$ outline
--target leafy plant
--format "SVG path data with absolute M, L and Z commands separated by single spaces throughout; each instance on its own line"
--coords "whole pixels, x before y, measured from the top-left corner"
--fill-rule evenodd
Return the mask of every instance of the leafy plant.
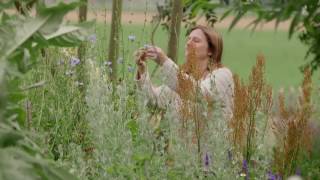
M 38 178 L 47 179 L 76 179 L 66 171 L 58 167 L 46 159 L 42 158 L 37 146 L 28 138 L 28 131 L 24 130 L 26 126 L 26 114 L 21 105 L 24 99 L 24 93 L 20 85 L 20 79 L 37 61 L 40 49 L 51 46 L 74 46 L 78 44 L 86 38 L 86 28 L 90 24 L 67 25 L 63 23 L 63 18 L 67 12 L 75 8 L 80 4 L 76 2 L 67 3 L 59 2 L 48 4 L 42 1 L 38 1 L 36 5 L 36 16 L 32 16 L 27 13 L 8 15 L 5 10 L 10 8 L 17 2 L 13 0 L 8 0 L 0 3 L 0 55 L 0 85 L 1 89 L 0 94 L 1 101 L 0 108 L 0 141 L 1 139 L 0 155 L 3 163 L 0 172 L 3 177 L 17 179 L 34 179 Z M 26 3 L 20 3 L 22 9 L 27 9 Z

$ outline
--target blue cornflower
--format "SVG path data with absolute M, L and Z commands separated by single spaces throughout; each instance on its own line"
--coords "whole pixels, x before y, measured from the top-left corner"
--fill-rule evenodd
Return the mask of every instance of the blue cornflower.
M 128 66 L 128 70 L 129 72 L 133 72 L 135 68 L 132 66 Z
M 112 64 L 112 62 L 110 61 L 105 61 L 104 64 L 106 66 L 111 66 Z
M 130 36 L 129 34 L 128 39 L 133 42 L 134 40 L 135 42 L 136 36 L 132 35 L 131 35 Z
M 91 43 L 95 43 L 97 39 L 96 34 L 91 34 L 88 38 L 88 39 Z
M 277 176 L 270 171 L 268 171 L 267 176 L 268 180 L 277 180 Z
M 73 67 L 79 64 L 80 63 L 80 59 L 75 57 L 71 57 L 70 61 L 70 65 Z

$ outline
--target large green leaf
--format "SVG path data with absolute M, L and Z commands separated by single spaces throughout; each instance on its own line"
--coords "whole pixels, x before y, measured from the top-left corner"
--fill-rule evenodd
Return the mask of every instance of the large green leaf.
M 23 136 L 21 134 L 11 130 L 3 129 L 5 128 L 0 128 L 0 148 L 8 147 L 9 146 L 13 146 L 17 144 L 17 141 L 23 139 Z
M 88 23 L 86 23 L 81 25 L 73 26 L 61 26 L 59 30 L 52 34 L 44 36 L 47 41 L 50 45 L 57 46 L 65 46 L 63 47 L 69 46 L 73 46 L 76 44 L 78 44 L 85 40 L 86 40 L 87 34 L 88 36 L 87 29 L 90 27 L 92 27 L 92 22 Z
M 299 23 L 300 23 L 302 18 L 301 19 L 302 10 L 301 10 L 297 12 L 296 13 L 294 17 L 291 22 L 289 30 L 289 38 L 291 38 L 293 34 L 295 29 Z
M 53 165 L 49 162 L 39 158 L 35 158 L 27 153 L 16 148 L 10 147 L 11 148 L 0 149 L 0 175 L 1 179 L 30 180 L 38 179 L 59 180 L 65 179 L 66 180 L 72 180 L 76 178 L 64 170 Z
M 48 21 L 49 17 L 49 16 L 45 17 L 41 17 L 33 18 L 29 17 L 17 20 L 18 21 L 10 22 L 10 24 L 5 24 L 6 27 L 1 27 L 0 30 L 1 34 L 0 35 L 0 40 L 3 41 L 7 40 L 9 38 L 12 40 L 8 41 L 7 41 L 3 44 L 1 44 L 0 51 L 2 55 L 1 55 L 0 59 L 6 59 L 19 48 L 24 43 L 36 32 Z M 10 29 L 11 27 L 11 31 L 9 31 Z
M 64 16 L 70 11 L 76 8 L 79 4 L 79 2 L 69 2 L 67 3 L 59 1 L 57 1 L 48 5 L 48 4 L 43 3 L 39 3 L 37 7 L 37 12 L 39 16 L 44 17 L 49 16 L 49 18 L 48 20 L 39 31 L 40 32 L 45 35 L 48 35 L 53 33 L 58 30 L 63 21 Z

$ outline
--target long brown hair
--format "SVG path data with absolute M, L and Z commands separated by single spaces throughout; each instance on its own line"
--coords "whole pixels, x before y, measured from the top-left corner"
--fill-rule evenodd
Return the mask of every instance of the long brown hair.
M 207 40 L 209 50 L 212 54 L 210 57 L 208 65 L 208 71 L 211 72 L 216 69 L 222 67 L 221 58 L 222 60 L 223 46 L 223 41 L 221 35 L 219 34 L 213 29 L 209 27 L 201 25 L 197 25 L 192 28 L 188 31 L 188 35 L 194 30 L 199 29 L 203 32 Z M 197 52 L 191 52 L 189 56 L 185 58 L 189 59 L 182 65 L 181 70 L 193 76 L 197 73 L 199 76 L 199 72 L 195 73 L 194 72 L 198 70 L 194 69 L 196 67 L 194 63 L 196 63 L 195 54 Z M 193 50 L 191 49 L 191 51 L 195 51 Z M 194 78 L 198 79 L 197 77 Z

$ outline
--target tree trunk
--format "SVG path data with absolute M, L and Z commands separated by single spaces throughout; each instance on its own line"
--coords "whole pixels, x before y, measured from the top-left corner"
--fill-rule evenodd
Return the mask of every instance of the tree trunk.
M 111 66 L 110 79 L 111 79 L 113 83 L 115 83 L 117 78 L 117 60 L 119 53 L 119 42 L 121 21 L 122 1 L 123 0 L 113 0 L 112 11 L 112 15 L 111 28 L 109 44 L 108 61 L 110 61 L 112 62 Z
M 183 0 L 174 0 L 173 4 L 173 8 L 171 14 L 170 34 L 168 45 L 168 56 L 175 62 L 179 61 L 178 60 L 178 51 L 179 43 L 180 29 L 182 17 L 183 9 Z
M 82 4 L 83 3 L 79 8 L 79 22 L 83 22 L 87 20 L 87 6 L 88 0 L 81 0 Z M 85 43 L 82 43 L 79 48 L 78 51 L 78 56 L 81 61 L 84 61 L 85 59 Z

